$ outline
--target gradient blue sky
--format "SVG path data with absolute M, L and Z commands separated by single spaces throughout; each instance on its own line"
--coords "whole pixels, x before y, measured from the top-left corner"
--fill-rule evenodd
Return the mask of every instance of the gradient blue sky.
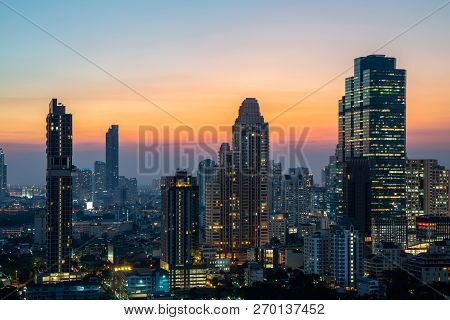
M 366 55 L 446 1 L 443 1 L 225 1 L 9 1 L 10 5 L 147 96 L 186 123 L 197 129 L 203 125 L 232 125 L 243 97 L 258 97 L 264 117 L 269 120 L 340 72 L 351 66 L 355 57 Z M 10 183 L 44 183 L 45 117 L 49 100 L 57 96 L 74 115 L 75 163 L 81 167 L 92 167 L 94 160 L 104 160 L 104 134 L 111 122 L 120 124 L 122 141 L 121 174 L 136 176 L 136 149 L 137 129 L 140 124 L 177 126 L 175 121 L 140 98 L 0 4 L 0 143 L 6 153 L 10 171 Z M 450 5 L 379 52 L 398 58 L 398 67 L 407 69 L 408 149 L 410 157 L 438 158 L 443 164 L 450 165 L 450 114 L 448 110 L 450 103 Z M 344 91 L 344 77 L 350 75 L 350 71 L 297 107 L 276 120 L 272 125 L 310 127 L 311 134 L 306 146 L 306 155 L 315 173 L 325 164 L 336 143 L 337 101 Z M 146 178 L 137 176 L 141 182 L 148 182 Z

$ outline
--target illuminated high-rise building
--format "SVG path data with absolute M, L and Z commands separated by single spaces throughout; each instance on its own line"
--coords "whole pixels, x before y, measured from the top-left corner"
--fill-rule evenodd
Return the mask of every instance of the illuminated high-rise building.
M 354 75 L 345 80 L 345 96 L 339 101 L 339 131 L 338 160 L 345 163 L 343 175 L 344 215 L 355 218 L 359 221 L 368 221 L 373 242 L 389 241 L 406 245 L 406 223 L 405 200 L 406 131 L 405 120 L 406 106 L 405 101 L 406 71 L 396 68 L 396 59 L 382 55 L 371 55 L 355 59 L 354 70 Z M 357 196 L 364 193 L 364 190 L 354 190 L 362 188 L 369 184 L 369 192 L 364 205 Z
M 239 114 L 232 128 L 232 146 L 225 142 L 220 147 L 217 164 L 213 167 L 213 179 L 206 184 L 206 231 L 208 244 L 215 246 L 221 257 L 228 258 L 235 264 L 247 261 L 247 249 L 251 247 L 260 247 L 266 245 L 269 241 L 269 165 L 269 128 L 260 112 L 259 105 L 256 99 L 247 97 L 239 108 Z
M 208 182 L 212 181 L 214 162 L 210 159 L 205 159 L 199 163 L 198 167 L 198 171 L 197 175 L 199 188 L 199 217 L 200 239 L 203 241 L 205 238 L 206 214 L 206 186 Z
M 0 148 L 0 197 L 7 195 L 8 191 L 7 182 L 7 166 L 5 163 L 5 155 L 2 148 Z
M 213 169 L 213 179 L 207 183 L 206 192 L 206 227 L 207 243 L 216 248 L 221 257 L 230 259 L 237 262 L 241 248 L 241 225 L 239 207 L 239 200 L 238 196 L 239 186 L 237 178 L 237 172 L 235 168 L 234 153 L 231 149 L 229 143 L 223 143 L 220 148 L 218 155 L 218 160 Z
M 239 215 L 240 249 L 252 246 L 263 246 L 269 242 L 268 224 L 269 176 L 269 168 L 270 164 L 269 153 L 269 127 L 260 112 L 258 101 L 253 98 L 246 98 L 243 102 L 239 109 L 239 114 L 232 128 L 232 147 L 235 169 L 237 173 L 236 180 L 238 186 L 237 195 L 239 199 Z
M 200 263 L 199 247 L 198 200 L 198 186 L 195 177 L 188 175 L 186 171 L 177 171 L 175 176 L 166 176 L 161 178 L 161 267 L 169 272 L 171 289 L 189 289 L 195 287 L 204 287 L 206 283 L 206 270 Z
M 108 130 L 106 134 L 106 187 L 108 191 L 112 191 L 118 188 L 119 182 L 119 125 L 112 125 Z
M 66 273 L 70 271 L 71 264 L 72 242 L 72 114 L 66 114 L 65 106 L 57 102 L 57 99 L 52 99 L 50 103 L 49 110 L 47 117 L 47 172 L 46 177 L 47 191 L 47 270 L 51 273 Z

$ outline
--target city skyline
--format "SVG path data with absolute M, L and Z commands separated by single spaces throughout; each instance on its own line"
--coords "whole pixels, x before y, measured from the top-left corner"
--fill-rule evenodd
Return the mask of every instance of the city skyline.
M 119 34 L 114 42 L 107 40 L 100 50 L 94 40 L 103 39 L 111 24 L 108 19 L 102 19 L 98 29 L 86 40 L 74 34 L 76 13 L 88 14 L 79 34 L 85 34 L 99 11 L 104 9 L 102 3 L 88 7 L 79 7 L 66 18 L 64 30 L 55 28 L 59 19 L 44 19 L 50 14 L 66 8 L 62 5 L 46 3 L 32 12 L 34 4 L 25 8 L 15 4 L 25 14 L 150 98 L 163 108 L 196 130 L 202 125 L 222 126 L 232 122 L 234 117 L 233 108 L 248 96 L 256 97 L 267 120 L 273 125 L 283 127 L 294 125 L 312 128 L 304 150 L 315 175 L 325 165 L 337 142 L 336 101 L 344 92 L 341 80 L 350 75 L 350 70 L 302 103 L 271 123 L 278 114 L 351 65 L 353 57 L 364 56 L 387 41 L 439 5 L 440 1 L 394 3 L 392 12 L 388 12 L 379 4 L 368 4 L 375 14 L 359 10 L 362 5 L 352 1 L 344 1 L 338 6 L 329 2 L 322 5 L 284 3 L 289 7 L 276 6 L 262 1 L 255 12 L 250 1 L 237 9 L 227 4 L 214 4 L 210 15 L 195 22 L 202 9 L 192 5 L 192 16 L 161 31 L 157 26 L 167 26 L 183 15 L 182 6 L 173 11 L 167 22 L 160 20 L 169 14 L 168 8 L 161 4 L 135 3 L 126 13 L 137 18 Z M 103 160 L 103 133 L 114 122 L 121 127 L 121 171 L 127 176 L 136 176 L 136 146 L 138 126 L 165 124 L 176 126 L 177 122 L 80 59 L 72 53 L 9 12 L 2 10 L 0 16 L 17 28 L 17 39 L 4 35 L 11 43 L 1 55 L 8 62 L 0 91 L 2 107 L 9 110 L 0 120 L 0 141 L 8 159 L 10 184 L 44 183 L 45 155 L 44 151 L 45 129 L 37 120 L 45 116 L 45 106 L 51 97 L 56 96 L 67 104 L 78 117 L 74 120 L 74 165 L 92 168 L 95 160 Z M 444 14 L 438 13 L 379 52 L 397 58 L 399 67 L 408 70 L 407 109 L 407 148 L 409 157 L 438 159 L 443 165 L 449 166 L 448 115 L 445 111 L 450 101 L 447 76 L 449 64 L 444 58 L 450 53 L 448 45 L 439 40 L 447 38 L 449 27 Z M 318 23 L 307 16 L 321 10 L 327 8 L 324 13 L 333 25 L 333 30 L 319 35 L 315 29 Z M 343 36 L 356 21 L 350 21 L 351 12 L 359 12 L 357 19 L 365 22 L 360 29 L 352 28 L 354 42 Z M 117 17 L 121 5 L 116 4 L 107 10 L 109 18 Z M 229 22 L 213 22 L 226 13 L 232 14 L 234 26 Z M 152 23 L 146 21 L 147 15 L 160 14 Z M 208 55 L 201 53 L 206 44 L 213 48 Z M 116 46 L 127 47 L 122 55 L 115 52 Z M 33 44 L 37 48 L 31 56 L 28 46 Z M 35 159 L 31 165 L 22 159 L 28 157 Z M 133 36 L 129 40 L 123 36 L 128 30 Z M 400 6 L 405 14 L 395 15 Z M 147 177 L 138 177 L 140 181 L 148 183 Z M 377 24 L 376 19 L 383 19 L 384 25 Z M 21 39 L 32 41 L 27 46 Z M 245 19 L 251 12 L 254 19 Z M 247 76 L 234 77 L 239 72 Z M 55 52 L 49 54 L 47 46 Z M 34 79 L 40 78 L 36 87 Z M 153 30 L 160 30 L 160 36 Z

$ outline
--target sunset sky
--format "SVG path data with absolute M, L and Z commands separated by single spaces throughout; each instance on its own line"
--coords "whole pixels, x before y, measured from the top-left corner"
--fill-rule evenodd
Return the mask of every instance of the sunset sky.
M 333 153 L 337 138 L 337 102 L 344 92 L 344 78 L 352 74 L 350 70 L 299 105 L 277 118 L 280 113 L 352 65 L 354 58 L 367 55 L 444 3 L 444 0 L 413 1 L 285 1 L 49 1 L 24 1 L 2 0 L 67 44 L 196 130 L 205 125 L 231 127 L 237 115 L 238 108 L 245 96 L 258 98 L 264 118 L 274 127 L 310 127 L 311 131 L 305 149 L 308 164 L 317 175 Z M 9 167 L 9 183 L 45 183 L 45 119 L 50 99 L 56 96 L 74 116 L 74 163 L 80 167 L 92 167 L 95 160 L 104 160 L 104 135 L 111 123 L 120 124 L 121 174 L 138 178 L 141 184 L 149 180 L 136 174 L 136 146 L 139 125 L 168 126 L 175 128 L 178 122 L 50 37 L 0 3 L 0 147 L 4 149 Z M 397 67 L 407 69 L 407 121 L 408 153 L 410 157 L 435 158 L 450 167 L 450 4 L 376 53 L 397 57 Z M 284 152 L 273 145 L 275 152 Z

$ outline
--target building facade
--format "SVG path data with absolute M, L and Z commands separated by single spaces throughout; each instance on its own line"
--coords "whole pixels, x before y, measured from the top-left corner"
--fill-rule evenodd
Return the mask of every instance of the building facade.
M 268 222 L 269 204 L 269 168 L 270 164 L 269 145 L 269 127 L 260 112 L 258 101 L 253 98 L 246 98 L 243 102 L 239 109 L 239 114 L 232 128 L 232 148 L 234 159 L 235 170 L 237 171 L 236 180 L 238 188 L 237 193 L 239 200 L 239 232 L 240 242 L 239 246 L 241 250 L 253 246 L 263 246 L 269 242 Z
M 406 71 L 396 68 L 396 59 L 382 55 L 372 55 L 355 59 L 353 76 L 346 79 L 345 84 L 345 95 L 339 102 L 338 159 L 347 164 L 348 173 L 344 173 L 344 180 L 353 178 L 351 165 L 362 165 L 353 159 L 363 159 L 367 161 L 368 179 L 370 190 L 368 207 L 372 242 L 389 241 L 406 244 L 406 205 L 405 201 L 406 193 L 405 187 L 406 181 L 405 169 L 406 163 L 406 97 L 405 93 L 406 79 Z M 347 202 L 347 208 L 358 208 L 351 202 L 357 202 L 358 198 L 353 197 L 359 193 L 343 188 L 345 202 Z M 356 216 L 364 213 L 346 211 L 343 215 Z M 367 185 L 359 181 L 358 185 Z
M 186 171 L 177 171 L 175 176 L 161 177 L 161 267 L 169 273 L 170 283 L 172 289 L 180 289 L 184 290 L 196 287 L 204 287 L 206 284 L 206 269 L 200 263 L 199 245 L 198 198 L 198 186 L 195 177 L 188 175 Z
M 416 219 L 424 215 L 437 216 L 448 216 L 449 212 L 449 181 L 448 170 L 443 166 L 439 165 L 438 160 L 426 159 L 408 159 L 406 166 L 406 209 L 408 225 L 408 244 L 413 245 L 417 244 L 416 231 Z M 421 236 L 423 239 L 423 232 Z
M 51 273 L 65 273 L 70 272 L 71 266 L 72 242 L 72 130 L 72 115 L 66 113 L 65 106 L 58 102 L 56 98 L 51 100 L 47 117 L 47 172 L 46 176 L 47 190 L 47 201 L 46 205 L 47 211 L 47 270 Z

